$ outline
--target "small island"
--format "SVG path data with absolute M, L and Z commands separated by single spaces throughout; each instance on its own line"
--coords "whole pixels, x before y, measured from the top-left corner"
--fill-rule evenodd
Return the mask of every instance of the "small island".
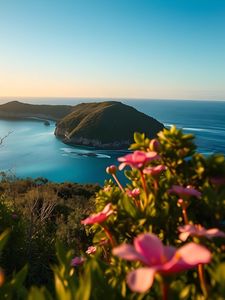
M 63 105 L 35 105 L 23 103 L 16 101 L 0 105 L 0 118 L 15 119 L 29 119 L 43 121 L 46 126 L 50 125 L 49 120 L 56 121 L 55 136 L 62 140 L 65 144 L 94 147 L 100 149 L 127 149 L 133 140 L 133 132 L 139 132 L 145 133 L 147 137 L 154 138 L 165 126 L 155 119 L 141 112 L 130 106 L 118 101 L 113 101 L 82 103 L 75 106 Z

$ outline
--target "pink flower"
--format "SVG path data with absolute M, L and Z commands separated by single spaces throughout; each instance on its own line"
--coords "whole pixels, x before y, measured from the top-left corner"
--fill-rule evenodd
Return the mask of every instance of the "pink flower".
M 92 224 L 99 223 L 97 224 L 104 222 L 113 212 L 112 208 L 112 204 L 110 203 L 108 203 L 102 211 L 96 214 L 94 214 L 85 219 L 81 221 L 81 224 L 87 225 L 88 224 Z
M 85 260 L 83 257 L 74 257 L 71 262 L 71 266 L 76 267 L 83 264 Z
M 119 156 L 118 161 L 122 163 L 119 166 L 119 170 L 121 170 L 127 165 L 128 165 L 133 168 L 141 168 L 147 164 L 149 162 L 156 159 L 159 159 L 160 157 L 157 153 L 153 151 L 149 152 L 139 151 L 135 151 L 131 154 L 128 154 L 122 157 L 120 157 Z
M 170 193 L 174 193 L 178 195 L 180 197 L 190 196 L 194 196 L 198 198 L 202 197 L 201 196 L 201 193 L 197 190 L 193 188 L 190 186 L 184 187 L 176 185 L 173 185 L 171 189 L 169 191 Z
M 147 167 L 143 170 L 144 175 L 145 174 L 147 174 L 152 176 L 156 176 L 160 174 L 162 172 L 166 170 L 166 166 L 162 165 L 157 165 L 159 166 Z
M 202 236 L 210 239 L 214 237 L 225 237 L 225 233 L 216 228 L 206 229 L 200 225 L 193 225 L 189 224 L 184 226 L 178 227 L 178 230 L 181 232 L 179 236 L 180 240 L 185 241 L 186 241 L 189 236 Z
M 147 266 L 139 268 L 129 273 L 127 277 L 127 282 L 131 290 L 137 292 L 146 292 L 153 284 L 155 274 L 159 273 L 163 275 L 167 275 L 171 273 L 175 273 L 193 268 L 200 264 L 210 263 L 211 257 L 211 252 L 204 247 L 194 243 L 189 243 L 177 249 L 173 247 L 163 245 L 156 235 L 148 233 L 140 235 L 134 239 L 134 246 L 127 244 L 123 244 L 113 249 L 113 254 L 127 260 L 133 261 L 138 260 Z
M 96 252 L 97 248 L 94 246 L 89 246 L 87 250 L 86 251 L 87 254 L 94 254 Z
M 135 188 L 132 190 L 127 189 L 126 192 L 129 197 L 137 198 L 140 194 L 140 189 L 139 188 Z

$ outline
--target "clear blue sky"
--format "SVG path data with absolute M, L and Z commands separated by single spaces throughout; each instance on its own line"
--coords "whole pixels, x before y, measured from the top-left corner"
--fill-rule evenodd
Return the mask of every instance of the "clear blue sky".
M 225 99 L 225 0 L 219 0 L 84 0 L 0 0 L 0 96 L 26 96 L 111 97 L 197 99 Z

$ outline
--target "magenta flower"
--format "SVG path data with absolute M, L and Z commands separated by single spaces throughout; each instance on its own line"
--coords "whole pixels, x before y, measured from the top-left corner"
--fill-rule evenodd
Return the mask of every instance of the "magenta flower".
M 206 229 L 200 225 L 192 225 L 191 224 L 187 225 L 178 227 L 178 230 L 181 232 L 179 236 L 180 240 L 185 241 L 186 241 L 189 236 L 194 236 L 205 237 L 210 239 L 216 237 L 225 237 L 225 233 L 216 228 Z
M 157 165 L 159 166 L 146 167 L 143 171 L 143 173 L 148 175 L 155 176 L 159 175 L 162 172 L 166 170 L 166 166 L 162 165 Z
M 86 251 L 87 254 L 94 254 L 96 252 L 97 248 L 94 246 L 89 246 L 87 250 Z
M 134 246 L 127 244 L 123 244 L 113 249 L 113 254 L 127 260 L 133 261 L 137 260 L 143 263 L 147 267 L 142 267 L 130 272 L 127 277 L 127 283 L 131 290 L 137 292 L 146 292 L 153 284 L 155 274 L 159 273 L 162 275 L 167 275 L 190 269 L 202 264 L 209 263 L 211 259 L 211 254 L 209 250 L 204 247 L 194 243 L 189 243 L 177 249 L 169 246 L 164 246 L 157 236 L 153 234 L 148 233 L 140 235 L 134 239 Z
M 121 170 L 127 165 L 128 165 L 133 168 L 141 168 L 147 164 L 149 162 L 156 159 L 159 159 L 160 157 L 157 153 L 153 151 L 149 152 L 139 151 L 135 151 L 131 154 L 128 154 L 122 157 L 120 157 L 119 156 L 118 161 L 122 163 L 119 166 L 119 170 Z
M 129 197 L 136 198 L 140 195 L 140 189 L 139 188 L 135 188 L 132 190 L 127 189 L 126 192 Z
M 170 193 L 174 193 L 178 195 L 180 197 L 190 196 L 194 196 L 198 198 L 202 197 L 201 196 L 201 193 L 197 190 L 193 188 L 190 186 L 184 187 L 176 185 L 173 185 L 171 189 L 169 191 Z
M 71 266 L 76 267 L 83 264 L 85 260 L 83 257 L 74 257 L 71 262 Z
M 104 222 L 113 212 L 112 208 L 112 204 L 110 203 L 108 203 L 102 211 L 98 213 L 92 215 L 85 219 L 81 221 L 81 224 L 87 225 L 88 224 L 92 224 L 99 223 L 97 224 Z

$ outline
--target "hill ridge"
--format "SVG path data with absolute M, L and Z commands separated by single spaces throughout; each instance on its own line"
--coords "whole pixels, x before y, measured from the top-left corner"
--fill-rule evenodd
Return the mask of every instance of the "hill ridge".
M 55 135 L 62 139 L 65 143 L 82 145 L 108 149 L 116 149 L 127 148 L 133 140 L 133 133 L 136 131 L 143 132 L 150 137 L 155 137 L 158 132 L 164 128 L 162 123 L 130 106 L 117 101 L 106 101 L 108 102 L 88 103 L 79 104 L 73 108 L 73 111 L 68 115 L 57 123 Z

